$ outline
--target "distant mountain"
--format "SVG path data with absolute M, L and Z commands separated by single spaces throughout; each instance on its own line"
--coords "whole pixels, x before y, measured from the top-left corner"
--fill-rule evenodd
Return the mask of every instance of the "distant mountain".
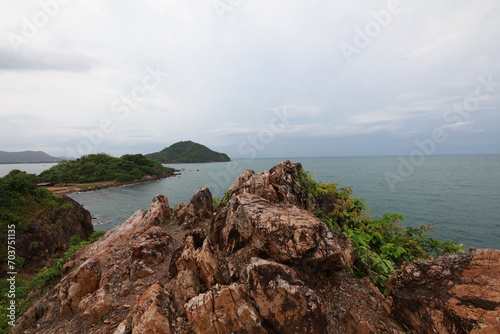
M 223 162 L 230 161 L 230 159 L 226 154 L 213 151 L 205 146 L 191 141 L 180 141 L 156 153 L 147 154 L 146 157 L 156 160 L 162 163 L 194 163 L 217 162 Z
M 25 163 L 47 163 L 58 162 L 62 160 L 62 159 L 51 156 L 44 152 L 40 151 L 32 151 L 12 152 L 0 151 L 0 164 Z

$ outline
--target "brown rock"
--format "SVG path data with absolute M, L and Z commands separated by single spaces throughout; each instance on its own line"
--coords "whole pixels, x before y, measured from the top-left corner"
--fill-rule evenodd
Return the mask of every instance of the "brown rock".
M 184 229 L 191 229 L 197 227 L 200 221 L 204 219 L 211 219 L 213 214 L 213 206 L 212 195 L 207 187 L 203 187 L 197 191 L 197 192 L 191 199 L 187 206 L 180 202 L 174 212 L 173 216 L 179 225 Z
M 187 301 L 196 296 L 205 290 L 201 281 L 201 279 L 196 271 L 188 270 L 181 270 L 173 280 L 171 284 L 172 286 L 172 292 L 174 301 L 173 303 L 176 310 L 178 314 L 185 314 L 184 305 Z
M 87 294 L 80 302 L 78 308 L 89 325 L 97 322 L 101 320 L 110 311 L 113 300 L 112 296 L 109 292 L 109 287 L 103 287 L 98 290 L 93 294 Z
M 313 204 L 314 200 L 306 193 L 300 183 L 299 171 L 303 169 L 300 163 L 294 163 L 289 160 L 278 164 L 269 170 L 259 174 L 249 170 L 242 173 L 229 188 L 229 193 L 233 196 L 245 193 L 255 194 L 273 203 L 293 204 L 300 208 L 313 209 Z
M 181 202 L 178 206 L 174 213 L 174 218 L 177 222 L 183 229 L 188 229 L 197 227 L 200 220 L 196 212 L 194 205 L 190 203 L 186 206 Z
M 221 230 L 222 243 L 229 254 L 233 252 L 246 243 L 250 243 L 257 249 L 279 262 L 289 262 L 301 265 L 313 272 L 319 269 L 329 268 L 338 270 L 351 267 L 353 262 L 353 248 L 350 242 L 342 235 L 334 235 L 322 222 L 309 212 L 289 204 L 273 204 L 259 196 L 244 193 L 233 197 L 230 202 L 225 225 Z
M 226 281 L 220 269 L 221 265 L 217 259 L 211 244 L 210 239 L 206 238 L 204 242 L 202 247 L 196 251 L 196 262 L 198 266 L 201 277 L 207 289 L 215 285 L 216 283 L 225 284 Z
M 158 284 L 152 284 L 137 300 L 136 305 L 130 312 L 132 318 L 131 331 L 132 334 L 142 334 L 157 333 L 168 334 L 173 333 L 172 326 L 173 310 L 169 303 L 169 297 L 163 288 Z
M 189 300 L 185 306 L 187 318 L 191 324 L 195 333 L 206 334 L 231 333 L 268 333 L 263 327 L 260 315 L 248 295 L 244 286 L 235 284 L 225 287 L 217 284 L 214 288 Z
M 470 254 L 449 254 L 427 261 L 421 260 L 405 264 L 389 282 L 390 294 L 394 301 L 394 314 L 408 330 L 424 333 L 497 333 L 500 328 L 500 251 L 490 250 L 471 250 Z
M 158 226 L 153 226 L 144 233 L 144 235 L 132 244 L 133 258 L 137 260 L 142 261 L 150 265 L 156 265 L 164 261 L 165 257 L 168 253 L 172 239 L 163 229 Z
M 213 200 L 212 195 L 210 191 L 207 187 L 201 187 L 197 192 L 191 199 L 189 203 L 193 205 L 195 211 L 200 219 L 211 219 L 213 214 Z
M 309 288 L 301 281 L 297 279 L 296 275 L 291 268 L 280 264 L 261 259 L 253 259 L 250 264 L 246 269 L 247 283 L 249 287 L 249 293 L 257 306 L 260 314 L 265 320 L 269 322 L 278 333 L 324 333 L 327 322 L 326 315 L 323 303 L 321 299 L 313 290 Z

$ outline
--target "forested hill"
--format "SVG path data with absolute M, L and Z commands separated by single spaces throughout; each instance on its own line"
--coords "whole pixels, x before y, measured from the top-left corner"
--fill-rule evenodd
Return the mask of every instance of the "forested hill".
M 222 162 L 231 161 L 227 154 L 216 152 L 201 144 L 190 141 L 182 141 L 171 145 L 159 152 L 148 154 L 145 156 L 163 163 L 194 163 L 217 162 Z
M 28 163 L 44 163 L 57 162 L 61 161 L 61 159 L 51 156 L 41 151 L 34 151 L 12 152 L 0 151 L 0 164 Z

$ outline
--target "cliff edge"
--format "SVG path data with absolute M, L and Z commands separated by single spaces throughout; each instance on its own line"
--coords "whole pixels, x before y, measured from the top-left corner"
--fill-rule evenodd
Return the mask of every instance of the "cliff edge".
M 241 174 L 229 189 L 229 195 L 215 209 L 209 189 L 202 187 L 187 205 L 182 204 L 172 211 L 165 195 L 157 195 L 148 211 L 137 211 L 123 224 L 110 231 L 99 241 L 80 250 L 66 263 L 62 280 L 20 318 L 12 329 L 12 333 L 327 333 L 498 333 L 500 313 L 499 250 L 474 250 L 467 254 L 450 254 L 430 260 L 406 263 L 389 282 L 389 296 L 384 296 L 370 281 L 353 277 L 350 270 L 353 264 L 353 245 L 344 235 L 334 233 L 310 211 L 316 205 L 302 188 L 298 179 L 301 165 L 286 161 L 261 174 L 249 170 Z M 321 203 L 321 207 L 335 207 L 335 198 L 329 203 Z

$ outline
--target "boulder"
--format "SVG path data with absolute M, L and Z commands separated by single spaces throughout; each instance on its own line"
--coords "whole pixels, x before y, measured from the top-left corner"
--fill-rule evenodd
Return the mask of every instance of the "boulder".
M 218 284 L 209 291 L 190 299 L 186 306 L 186 315 L 195 333 L 204 334 L 235 333 L 246 333 L 261 334 L 268 333 L 263 326 L 261 317 L 253 302 L 248 295 L 245 286 L 240 284 L 235 284 L 228 286 L 222 286 Z
M 333 233 L 316 217 L 307 211 L 290 204 L 274 204 L 258 195 L 244 193 L 232 197 L 228 205 L 225 221 L 216 221 L 223 226 L 213 228 L 220 232 L 219 246 L 225 249 L 225 254 L 229 255 L 248 243 L 264 254 L 281 263 L 288 263 L 299 264 L 311 271 L 322 270 L 326 268 L 338 270 L 349 268 L 353 265 L 353 247 L 347 238 L 342 235 Z
M 398 271 L 396 276 L 391 278 L 388 285 L 393 302 L 393 315 L 409 330 L 420 333 L 500 333 L 500 251 L 481 249 L 472 249 L 469 254 L 449 254 L 430 260 L 420 260 L 404 264 Z
M 254 258 L 246 269 L 246 276 L 251 296 L 258 309 L 260 315 L 268 322 L 269 322 L 277 333 L 319 333 L 324 333 L 327 322 L 325 309 L 322 300 L 313 290 L 306 286 L 304 282 L 300 281 L 294 271 L 290 268 L 281 264 L 261 259 Z

